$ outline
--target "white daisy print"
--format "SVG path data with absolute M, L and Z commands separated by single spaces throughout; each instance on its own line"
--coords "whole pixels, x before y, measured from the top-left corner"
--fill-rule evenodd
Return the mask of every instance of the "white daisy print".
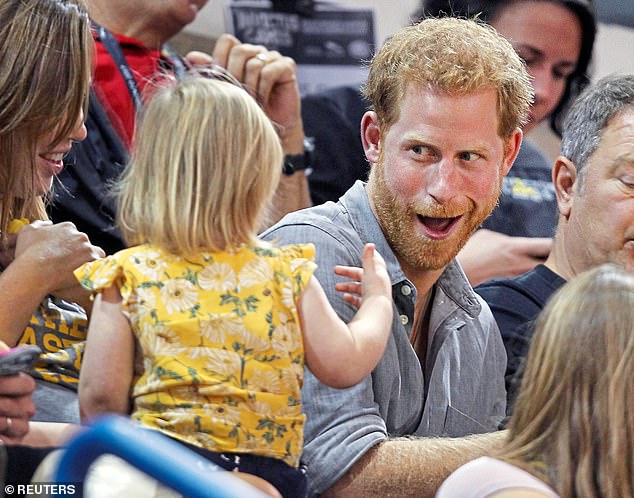
M 233 336 L 240 333 L 242 329 L 242 324 L 238 317 L 231 313 L 210 313 L 207 318 L 202 318 L 200 321 L 200 330 L 202 335 L 209 340 L 216 343 L 224 343 L 227 339 L 228 336 Z
M 186 351 L 186 348 L 180 344 L 178 335 L 167 327 L 159 324 L 156 325 L 148 323 L 143 323 L 140 330 L 139 339 L 144 355 L 151 355 L 152 357 L 163 356 L 176 356 Z
M 264 258 L 255 258 L 244 265 L 239 273 L 238 277 L 241 287 L 247 287 L 261 284 L 265 284 L 273 280 L 273 269 Z
M 285 354 L 291 353 L 295 351 L 300 347 L 299 334 L 300 333 L 297 327 L 292 323 L 285 323 L 283 322 L 274 329 L 272 337 L 272 343 L 273 349 L 277 352 Z
M 222 378 L 236 377 L 240 374 L 241 368 L 241 359 L 239 355 L 233 351 L 217 349 L 211 349 L 206 364 L 206 369 Z
M 233 407 L 227 405 L 213 404 L 205 405 L 203 412 L 213 423 L 220 423 L 228 425 L 236 425 L 240 420 L 240 412 Z
M 267 416 L 273 414 L 273 410 L 271 406 L 267 403 L 262 401 L 250 401 L 246 403 L 249 409 L 259 415 Z
M 167 281 L 161 289 L 161 296 L 165 305 L 167 313 L 184 312 L 192 308 L 198 302 L 198 293 L 192 283 L 185 279 L 181 278 L 175 278 Z
M 301 389 L 303 378 L 304 370 L 302 366 L 294 363 L 289 366 L 291 367 L 285 369 L 281 371 L 281 379 L 282 383 L 286 386 L 286 392 L 297 392 Z
M 259 352 L 264 352 L 268 351 L 270 345 L 268 340 L 264 338 L 254 334 L 250 333 L 248 330 L 240 329 L 238 334 L 236 334 L 237 341 L 243 346 L 245 350 L 250 350 L 252 355 Z
M 150 315 L 156 308 L 156 297 L 155 290 L 150 288 L 137 287 L 135 290 L 136 295 L 136 299 L 128 304 L 131 313 L 136 315 L 136 320 L 138 321 Z
M 282 288 L 282 302 L 284 306 L 288 309 L 293 310 L 296 308 L 294 291 L 293 290 L 293 282 L 289 278 L 284 281 Z
M 163 411 L 160 417 L 156 417 L 156 422 L 160 427 L 173 430 L 183 435 L 186 435 L 194 433 L 196 428 L 194 420 L 196 413 L 188 409 L 172 408 L 173 409 Z
M 206 359 L 214 348 L 202 346 L 193 346 L 188 348 L 185 354 L 186 357 L 192 359 Z
M 164 277 L 164 273 L 168 266 L 166 262 L 162 259 L 162 255 L 158 251 L 147 250 L 147 251 L 138 253 L 136 256 L 137 260 L 137 267 L 140 272 L 149 279 L 154 281 L 162 279 Z
M 278 374 L 270 370 L 260 370 L 257 375 L 254 375 L 250 380 L 250 387 L 252 390 L 269 393 L 277 394 L 281 394 L 281 382 Z
M 297 270 L 299 268 L 305 265 L 309 260 L 305 258 L 294 258 L 290 263 L 290 269 L 292 274 L 294 274 Z
M 236 276 L 234 270 L 228 265 L 224 263 L 212 263 L 198 273 L 198 282 L 201 289 L 206 290 L 214 290 L 223 292 L 229 290 L 236 288 Z

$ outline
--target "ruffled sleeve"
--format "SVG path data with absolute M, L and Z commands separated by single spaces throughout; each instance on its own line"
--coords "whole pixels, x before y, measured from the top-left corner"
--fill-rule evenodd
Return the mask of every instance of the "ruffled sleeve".
M 82 287 L 92 292 L 99 292 L 115 284 L 120 288 L 124 282 L 124 272 L 123 268 L 114 256 L 109 256 L 104 258 L 86 263 L 73 272 Z
M 315 252 L 315 246 L 312 244 L 300 244 L 284 246 L 280 248 L 292 283 L 294 296 L 297 297 L 301 295 L 306 285 L 315 271 L 318 265 L 314 262 Z

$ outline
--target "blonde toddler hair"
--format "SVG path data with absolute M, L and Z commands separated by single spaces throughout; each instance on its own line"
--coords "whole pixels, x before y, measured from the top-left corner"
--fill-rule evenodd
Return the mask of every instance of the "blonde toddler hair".
M 131 161 L 121 180 L 118 191 L 119 204 L 118 223 L 128 244 L 151 243 L 180 254 L 191 254 L 202 250 L 223 251 L 244 244 L 257 244 L 257 230 L 275 191 L 281 174 L 283 155 L 282 148 L 274 126 L 253 98 L 243 89 L 233 84 L 197 75 L 191 75 L 158 91 L 147 106 L 138 127 Z

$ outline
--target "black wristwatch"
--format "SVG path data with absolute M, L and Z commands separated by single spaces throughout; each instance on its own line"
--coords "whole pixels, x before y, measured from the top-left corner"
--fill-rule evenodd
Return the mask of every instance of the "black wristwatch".
M 314 153 L 314 143 L 312 137 L 304 137 L 304 152 L 300 154 L 292 154 L 284 156 L 283 170 L 283 174 L 289 176 L 293 174 L 297 171 L 304 170 L 305 175 L 308 176 L 312 172 L 312 168 Z

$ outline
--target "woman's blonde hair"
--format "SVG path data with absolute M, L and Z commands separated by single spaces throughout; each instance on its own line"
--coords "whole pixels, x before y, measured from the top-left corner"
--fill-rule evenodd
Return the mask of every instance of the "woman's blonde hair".
M 274 126 L 253 98 L 243 89 L 233 84 L 192 74 L 178 82 L 173 82 L 154 94 L 141 119 L 135 138 L 135 146 L 130 163 L 118 187 L 118 222 L 128 244 L 151 243 L 177 253 L 190 254 L 202 250 L 221 251 L 244 244 L 257 244 L 257 231 L 279 181 L 283 158 L 282 148 Z
M 501 458 L 536 474 L 546 479 L 562 497 L 605 497 L 622 498 L 634 496 L 634 314 L 634 276 L 613 265 L 603 265 L 578 276 L 565 285 L 552 299 L 538 319 L 519 395 L 509 427 L 508 441 Z
M 5 241 L 9 221 L 13 218 L 46 218 L 43 199 L 38 193 L 36 162 L 37 142 L 48 134 L 55 132 L 51 146 L 55 146 L 74 129 L 81 111 L 85 110 L 89 88 L 93 46 L 89 19 L 81 0 L 3 0 L 0 4 L 0 121 L 0 230 L 0 240 Z

